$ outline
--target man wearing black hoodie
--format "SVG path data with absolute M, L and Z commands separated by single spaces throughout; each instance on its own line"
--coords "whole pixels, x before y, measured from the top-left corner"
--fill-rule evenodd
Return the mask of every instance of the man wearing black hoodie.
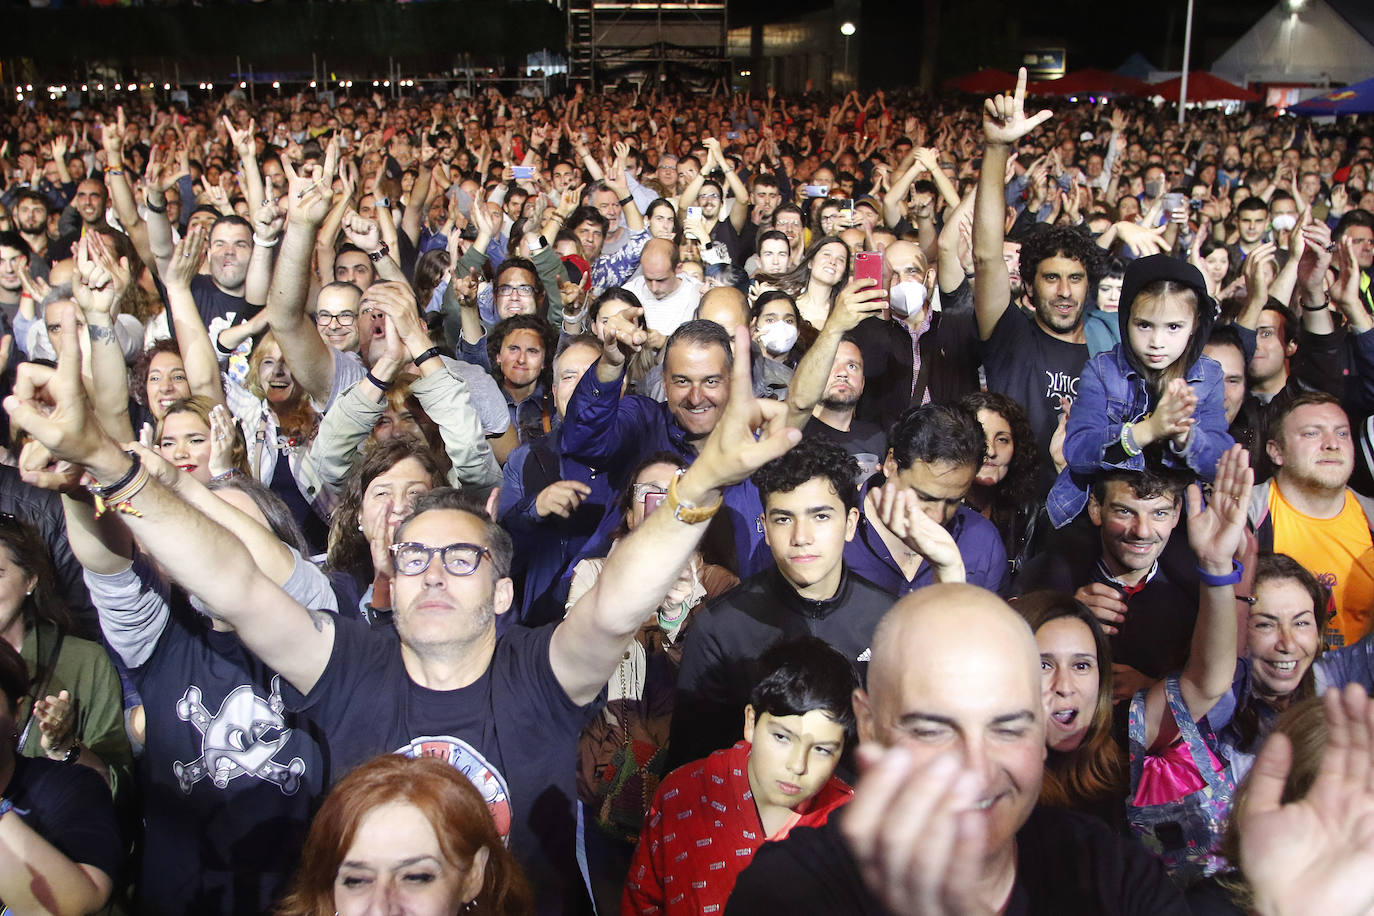
M 862 670 L 866 669 L 873 631 L 893 600 L 885 591 L 849 571 L 843 560 L 845 543 L 854 537 L 859 516 L 856 460 L 836 444 L 819 438 L 805 440 L 785 455 L 764 466 L 753 476 L 765 511 L 758 520 L 776 566 L 754 575 L 698 613 L 686 637 L 669 740 L 669 768 L 698 759 L 738 741 L 742 713 L 757 675 L 754 662 L 764 650 L 779 640 L 810 634 L 824 640 Z

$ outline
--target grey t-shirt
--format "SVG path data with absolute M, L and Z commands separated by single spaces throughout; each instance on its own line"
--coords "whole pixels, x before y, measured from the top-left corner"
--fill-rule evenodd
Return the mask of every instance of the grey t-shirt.
M 505 399 L 495 379 L 484 369 L 471 363 L 445 356 L 440 357 L 451 373 L 466 382 L 472 406 L 477 413 L 485 435 L 499 435 L 505 432 L 511 423 Z
M 86 570 L 84 575 L 93 603 L 99 611 L 102 630 L 109 646 L 118 653 L 127 667 L 134 668 L 143 665 L 151 655 L 166 625 L 170 611 L 168 600 L 168 584 L 148 557 L 136 549 L 132 564 L 123 571 L 111 574 L 99 574 Z M 293 548 L 289 548 L 296 563 L 288 580 L 280 587 L 305 608 L 338 611 L 337 600 L 327 575 Z M 207 613 L 203 603 L 191 595 L 191 603 L 200 613 Z

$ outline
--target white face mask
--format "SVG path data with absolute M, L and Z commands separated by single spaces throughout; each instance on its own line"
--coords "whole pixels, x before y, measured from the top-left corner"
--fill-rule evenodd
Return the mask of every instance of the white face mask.
M 889 290 L 889 307 L 893 315 L 900 318 L 904 318 L 914 313 L 921 311 L 925 303 L 927 292 L 925 285 L 919 281 L 908 280 L 900 282 Z
M 799 330 L 797 326 L 783 321 L 775 321 L 760 334 L 760 345 L 769 353 L 776 356 L 788 353 L 797 341 Z
M 1272 226 L 1275 231 L 1280 232 L 1286 232 L 1291 230 L 1297 225 L 1297 219 L 1296 215 L 1288 213 L 1281 213 L 1274 216 L 1272 220 Z

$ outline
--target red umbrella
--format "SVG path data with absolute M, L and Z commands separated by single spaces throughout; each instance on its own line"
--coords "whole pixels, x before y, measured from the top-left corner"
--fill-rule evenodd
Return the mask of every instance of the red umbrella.
M 1193 71 L 1188 74 L 1187 102 L 1199 102 L 1233 100 L 1256 102 L 1260 100 L 1260 94 L 1238 86 L 1205 71 Z M 1177 100 L 1180 90 L 1181 78 L 1177 77 L 1148 87 L 1150 94 L 1162 96 L 1167 100 Z
M 1087 68 L 1069 74 L 1059 79 L 1039 81 L 1028 84 L 1027 90 L 1028 94 L 1051 95 L 1129 95 L 1144 96 L 1150 93 L 1151 87 L 1145 82 L 1120 74 L 1093 68 Z
M 1017 79 L 1015 75 L 991 68 L 987 68 L 955 79 L 947 80 L 944 84 L 945 88 L 975 94 L 986 94 L 1008 92 L 1014 89 Z

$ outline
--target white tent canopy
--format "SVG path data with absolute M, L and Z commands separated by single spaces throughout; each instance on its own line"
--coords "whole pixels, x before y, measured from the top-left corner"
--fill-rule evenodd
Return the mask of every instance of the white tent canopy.
M 1370 0 L 1282 0 L 1215 62 L 1210 72 L 1242 85 L 1257 82 L 1330 84 L 1355 82 L 1368 77 L 1374 68 L 1374 20 L 1362 4 L 1374 5 Z

